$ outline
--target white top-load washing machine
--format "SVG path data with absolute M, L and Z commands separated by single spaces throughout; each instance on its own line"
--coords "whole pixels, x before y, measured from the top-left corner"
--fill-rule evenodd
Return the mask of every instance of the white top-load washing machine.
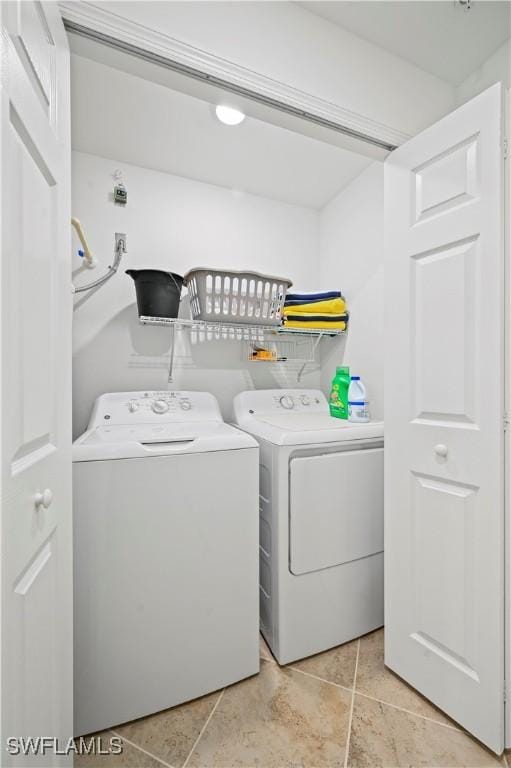
M 356 424 L 330 417 L 326 397 L 318 390 L 260 390 L 240 393 L 234 400 L 235 422 L 256 438 L 260 446 L 260 609 L 261 630 L 281 665 L 320 652 L 353 639 L 383 625 L 383 422 Z
M 75 699 L 75 734 L 80 735 L 107 728 L 190 700 L 254 674 L 259 671 L 258 570 L 258 445 L 252 437 L 223 422 L 216 399 L 208 393 L 163 391 L 105 394 L 96 400 L 87 431 L 74 443 Z

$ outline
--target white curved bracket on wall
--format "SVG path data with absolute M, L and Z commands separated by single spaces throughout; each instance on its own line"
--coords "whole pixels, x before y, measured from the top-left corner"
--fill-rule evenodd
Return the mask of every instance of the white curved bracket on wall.
M 75 230 L 77 234 L 83 249 L 83 256 L 84 264 L 89 268 L 95 268 L 97 265 L 97 260 L 93 255 L 90 249 L 85 236 L 81 223 L 78 219 L 73 217 L 71 219 L 71 223 Z

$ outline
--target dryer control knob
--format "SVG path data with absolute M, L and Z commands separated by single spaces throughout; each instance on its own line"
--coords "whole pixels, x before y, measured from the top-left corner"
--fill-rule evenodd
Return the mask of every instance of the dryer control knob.
M 137 402 L 135 401 L 130 401 L 128 405 L 128 411 L 132 413 L 138 410 L 139 406 Z
M 310 404 L 310 400 L 308 396 L 304 395 L 302 396 L 301 397 L 301 401 L 302 405 L 307 406 L 311 405 Z
M 152 404 L 152 411 L 158 414 L 162 414 L 168 411 L 168 404 L 165 400 L 157 399 L 159 400 L 155 400 Z
M 286 395 L 281 397 L 279 401 L 281 406 L 286 409 L 292 409 L 294 406 L 294 402 L 292 398 L 288 395 Z
M 191 408 L 191 403 L 188 401 L 181 401 L 180 404 L 180 408 L 183 410 L 190 410 Z

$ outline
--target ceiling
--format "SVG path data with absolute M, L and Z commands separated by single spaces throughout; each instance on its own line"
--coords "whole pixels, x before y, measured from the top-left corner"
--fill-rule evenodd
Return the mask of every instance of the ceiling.
M 430 0 L 414 1 L 332 0 L 325 2 L 319 0 L 315 2 L 300 2 L 301 6 L 318 15 L 379 46 L 455 86 L 459 85 L 511 36 L 511 1 L 471 0 L 471 10 L 466 11 L 457 0 Z
M 250 116 L 238 127 L 226 127 L 217 120 L 211 103 L 80 56 L 73 55 L 71 71 L 72 81 L 72 143 L 73 149 L 136 165 L 286 202 L 320 209 L 371 162 L 368 158 Z

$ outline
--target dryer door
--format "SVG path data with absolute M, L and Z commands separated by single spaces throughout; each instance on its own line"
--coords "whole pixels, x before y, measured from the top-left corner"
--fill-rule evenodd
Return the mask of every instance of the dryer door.
M 348 450 L 336 453 L 294 458 L 290 463 L 290 571 L 297 575 L 320 570 L 372 555 L 383 551 L 383 447 L 368 449 Z

